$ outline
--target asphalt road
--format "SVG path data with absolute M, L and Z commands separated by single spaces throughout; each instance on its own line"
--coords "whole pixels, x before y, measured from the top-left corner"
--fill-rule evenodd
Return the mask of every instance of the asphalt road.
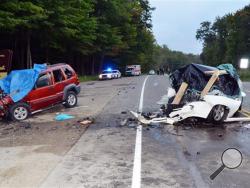
M 238 123 L 221 126 L 205 125 L 172 127 L 170 125 L 150 127 L 143 127 L 141 133 L 137 126 L 136 122 L 131 121 L 124 126 L 124 120 L 133 117 L 129 114 L 128 110 L 138 111 L 140 106 L 143 111 L 156 111 L 159 107 L 156 103 L 166 92 L 168 85 L 168 80 L 166 76 L 149 76 L 145 84 L 143 102 L 141 95 L 145 76 L 130 78 L 124 78 L 120 80 L 95 83 L 103 85 L 107 88 L 109 84 L 118 86 L 116 92 L 98 113 L 95 124 L 90 126 L 80 139 L 48 175 L 41 184 L 41 187 L 129 187 L 133 184 L 151 188 L 168 187 L 249 187 L 250 167 L 250 130 L 244 128 L 244 124 Z M 214 181 L 210 180 L 209 177 L 215 170 L 221 166 L 220 158 L 223 151 L 230 147 L 234 147 L 240 150 L 243 155 L 243 164 L 238 168 L 233 170 L 225 169 L 218 176 Z M 247 96 L 244 104 L 244 108 L 249 107 L 250 102 Z M 100 88 L 98 93 L 102 94 L 104 88 Z M 246 91 L 250 86 L 246 82 Z

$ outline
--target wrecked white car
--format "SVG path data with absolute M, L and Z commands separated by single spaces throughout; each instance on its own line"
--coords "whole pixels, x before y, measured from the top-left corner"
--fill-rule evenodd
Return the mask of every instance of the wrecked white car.
M 163 105 L 161 117 L 151 117 L 153 118 L 137 115 L 138 118 L 142 123 L 147 124 L 154 122 L 170 123 L 171 124 L 189 119 L 205 119 L 213 123 L 220 123 L 226 121 L 234 121 L 238 119 L 232 118 L 237 111 L 240 110 L 245 94 L 243 91 L 241 81 L 234 67 L 230 64 L 224 64 L 217 67 L 213 67 L 197 64 L 191 64 L 174 71 L 169 77 L 171 86 L 168 90 L 167 96 L 163 96 L 162 100 L 157 103 Z

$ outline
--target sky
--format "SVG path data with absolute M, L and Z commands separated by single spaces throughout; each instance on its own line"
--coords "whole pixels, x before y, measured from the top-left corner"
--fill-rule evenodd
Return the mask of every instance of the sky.
M 243 8 L 247 5 L 250 4 L 250 0 L 149 0 L 151 6 L 157 8 L 153 12 L 152 18 L 153 28 L 153 32 L 157 41 L 157 43 L 161 45 L 166 44 L 170 49 L 180 51 L 187 53 L 200 54 L 202 50 L 202 43 L 196 40 L 195 35 L 196 35 L 196 31 L 199 27 L 201 22 L 205 21 L 209 21 L 213 22 L 217 16 L 223 17 L 225 14 L 232 13 Z

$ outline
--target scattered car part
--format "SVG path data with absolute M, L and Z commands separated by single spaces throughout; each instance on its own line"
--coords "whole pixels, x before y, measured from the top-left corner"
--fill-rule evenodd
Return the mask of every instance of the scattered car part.
M 138 113 L 131 111 L 130 111 L 133 116 L 138 119 L 139 122 L 143 124 L 148 125 L 154 123 L 163 123 L 170 124 L 174 124 L 174 120 L 173 120 L 170 118 L 166 117 L 156 118 L 156 117 L 149 120 L 145 118 L 145 117 L 140 114 L 142 113 Z
M 91 120 L 86 119 L 86 120 L 81 121 L 80 124 L 85 125 L 87 125 L 93 123 Z

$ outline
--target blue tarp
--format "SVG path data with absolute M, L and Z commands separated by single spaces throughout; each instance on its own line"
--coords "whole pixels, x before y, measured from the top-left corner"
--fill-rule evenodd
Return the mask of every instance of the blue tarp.
M 220 70 L 226 70 L 227 72 L 228 73 L 234 78 L 238 80 L 239 78 L 239 76 L 236 70 L 233 66 L 232 64 L 222 64 L 216 67 Z
M 33 88 L 36 82 L 41 71 L 45 70 L 46 68 L 46 64 L 34 64 L 34 68 L 32 69 L 19 70 L 15 70 L 13 71 L 0 81 L 0 87 L 6 94 L 10 95 L 10 96 L 14 102 L 17 102 L 24 98 Z
M 60 114 L 56 116 L 55 119 L 57 121 L 63 121 L 71 119 L 75 118 L 74 117 L 74 116 L 67 114 Z

